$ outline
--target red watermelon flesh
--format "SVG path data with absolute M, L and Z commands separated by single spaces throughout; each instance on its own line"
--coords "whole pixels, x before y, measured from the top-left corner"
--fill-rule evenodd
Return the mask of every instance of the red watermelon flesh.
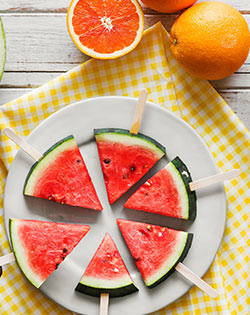
M 94 296 L 99 296 L 103 292 L 109 293 L 111 297 L 116 297 L 125 295 L 137 291 L 137 288 L 135 287 L 127 269 L 111 236 L 107 233 L 104 238 L 86 269 L 84 274 L 76 288 L 77 291 L 88 294 Z
M 126 274 L 127 276 L 128 272 L 116 247 L 114 243 L 109 234 L 106 234 L 102 242 L 90 263 L 85 271 L 84 276 L 89 277 L 99 278 L 103 279 L 112 280 L 116 278 L 119 278 L 125 274 Z
M 193 180 L 192 179 L 187 167 L 178 156 L 167 165 L 144 183 L 127 201 L 124 206 L 126 208 L 145 211 L 158 214 L 185 219 L 189 219 L 194 220 L 196 215 L 196 193 L 190 191 L 189 183 Z
M 18 263 L 21 269 L 29 280 L 37 287 L 41 285 L 59 265 L 74 248 L 91 228 L 87 225 L 83 225 L 60 223 L 31 220 L 10 219 L 10 234 L 12 246 Z
M 24 190 L 24 194 L 46 199 L 52 200 L 63 204 L 68 204 L 74 206 L 84 207 L 96 210 L 102 210 L 101 204 L 97 196 L 96 192 L 81 154 L 73 136 L 68 137 L 63 139 L 50 148 L 39 162 L 34 164 L 30 171 L 26 180 L 26 184 Z
M 154 176 L 146 182 L 128 199 L 124 206 L 124 207 L 129 208 L 151 212 L 157 213 L 159 214 L 180 217 L 182 216 L 181 201 L 179 197 L 178 190 L 171 175 L 165 168 L 160 171 Z
M 165 153 L 165 149 L 152 139 L 143 135 L 133 135 L 129 133 L 129 131 L 121 129 L 96 129 L 95 133 L 99 156 L 107 192 L 110 204 L 113 203 L 147 173 L 151 168 Z
M 138 222 L 119 219 L 118 218 L 117 223 L 122 233 L 126 243 L 144 280 L 146 285 L 149 287 L 153 287 L 168 277 L 173 270 L 174 266 L 180 261 L 184 259 L 191 244 L 192 235 L 185 232 L 171 229 L 164 227 Z

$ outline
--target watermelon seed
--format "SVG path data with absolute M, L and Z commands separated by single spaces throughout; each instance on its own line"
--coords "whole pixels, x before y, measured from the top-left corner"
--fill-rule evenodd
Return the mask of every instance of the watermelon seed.
M 147 228 L 150 232 L 152 230 L 152 226 L 151 225 L 147 225 Z
M 136 262 L 142 260 L 140 259 L 142 258 L 139 257 L 135 258 L 135 260 Z
M 66 253 L 68 251 L 67 248 L 63 248 L 63 252 Z
M 150 195 L 146 192 L 145 195 L 148 196 Z
M 65 204 L 65 198 L 62 198 L 60 202 L 58 199 L 58 202 L 62 203 L 60 204 Z
M 82 161 L 78 159 L 76 160 L 77 164 L 80 164 L 81 162 Z
M 105 164 L 108 164 L 112 161 L 108 158 L 105 158 L 104 161 Z
M 135 171 L 136 169 L 136 168 L 133 164 L 130 169 L 132 170 L 130 171 Z
M 140 229 L 139 232 L 143 235 L 148 236 L 148 233 L 145 233 L 147 232 L 142 229 Z
M 57 269 L 59 265 L 59 263 L 57 263 L 55 269 Z
M 104 263 L 107 263 L 109 261 L 105 259 L 102 259 L 103 264 Z

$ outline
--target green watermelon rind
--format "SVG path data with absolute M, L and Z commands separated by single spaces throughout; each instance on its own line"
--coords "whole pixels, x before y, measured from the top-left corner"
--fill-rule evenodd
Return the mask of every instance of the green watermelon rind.
M 131 281 L 126 283 L 122 285 L 116 285 L 115 281 L 113 281 L 112 287 L 108 287 L 108 285 L 105 289 L 102 285 L 102 288 L 98 288 L 97 286 L 92 286 L 88 284 L 82 283 L 84 282 L 79 282 L 75 290 L 82 293 L 92 296 L 96 297 L 100 297 L 101 292 L 102 293 L 109 293 L 109 294 L 111 298 L 120 297 L 131 294 L 138 291 L 138 288 Z
M 28 267 L 28 261 L 24 258 L 26 258 L 26 255 L 21 244 L 19 243 L 19 239 L 17 233 L 17 229 L 16 229 L 19 222 L 19 220 L 10 218 L 9 223 L 9 227 L 11 244 L 16 260 L 17 263 L 19 267 L 28 280 L 37 288 L 38 288 L 42 285 L 43 281 Z
M 118 128 L 102 128 L 98 129 L 94 129 L 94 133 L 95 137 L 99 140 L 103 139 L 108 141 L 110 137 L 118 142 L 124 143 L 124 138 L 125 140 L 124 136 L 128 137 L 129 143 L 132 144 L 137 144 L 139 139 L 143 141 L 140 141 L 140 145 L 144 144 L 147 148 L 154 152 L 158 157 L 163 157 L 166 153 L 166 148 L 163 146 L 157 141 L 150 137 L 140 133 L 136 134 L 132 134 L 129 130 Z
M 186 241 L 179 257 L 171 267 L 166 270 L 164 270 L 163 274 L 160 276 L 159 276 L 157 280 L 151 283 L 146 283 L 146 286 L 149 288 L 154 288 L 165 280 L 175 271 L 175 267 L 178 263 L 183 261 L 187 255 L 192 243 L 193 238 L 193 234 L 191 233 L 186 233 L 187 234 Z M 184 233 L 186 232 L 182 232 Z
M 32 195 L 34 186 L 34 183 L 36 183 L 36 178 L 39 178 L 39 174 L 45 169 L 47 168 L 50 162 L 50 161 L 55 159 L 57 155 L 64 151 L 65 149 L 76 145 L 75 139 L 74 139 L 73 135 L 69 135 L 52 145 L 49 149 L 45 151 L 42 158 L 38 161 L 32 165 L 26 178 L 23 191 L 24 195 Z
M 174 166 L 180 175 L 181 178 L 184 184 L 186 189 L 189 206 L 188 207 L 188 212 L 184 218 L 193 221 L 195 220 L 197 211 L 197 205 L 196 201 L 197 201 L 196 193 L 195 191 L 191 191 L 190 188 L 189 184 L 193 181 L 190 173 L 187 167 L 183 161 L 177 156 L 178 157 L 174 158 L 171 162 Z
M 6 59 L 6 41 L 4 29 L 1 17 L 0 20 L 1 29 L 0 34 L 0 47 L 1 45 L 0 52 L 1 65 L 0 72 L 0 81 L 3 75 Z

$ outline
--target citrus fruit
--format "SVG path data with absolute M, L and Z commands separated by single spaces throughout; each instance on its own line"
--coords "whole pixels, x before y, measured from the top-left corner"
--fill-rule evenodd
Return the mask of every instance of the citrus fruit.
M 69 7 L 67 15 L 67 24 L 69 33 L 73 41 L 82 52 L 92 57 L 100 59 L 111 59 L 119 57 L 126 54 L 135 48 L 139 42 L 142 36 L 144 28 L 144 16 L 140 6 L 136 0 L 73 0 Z
M 159 12 L 169 13 L 176 12 L 180 10 L 188 7 L 195 3 L 198 0 L 142 0 L 142 2 L 152 9 Z
M 1 18 L 0 19 L 0 80 L 1 80 L 4 70 L 5 63 L 6 57 L 6 43 L 4 30 L 3 25 Z
M 216 80 L 221 79 L 230 75 L 238 69 L 244 62 L 248 56 L 250 44 L 250 38 L 249 29 L 247 23 L 241 14 L 234 8 L 229 5 L 215 1 L 209 1 L 200 3 L 193 6 L 180 15 L 173 25 L 170 31 L 170 44 L 172 52 L 177 61 L 189 72 L 197 77 L 209 80 Z

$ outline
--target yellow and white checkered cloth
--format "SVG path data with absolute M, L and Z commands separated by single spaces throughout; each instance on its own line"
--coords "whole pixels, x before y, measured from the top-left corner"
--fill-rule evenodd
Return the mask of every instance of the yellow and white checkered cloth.
M 149 92 L 149 100 L 154 102 L 180 116 L 192 126 L 203 138 L 211 150 L 219 168 L 224 171 L 234 168 L 240 168 L 242 172 L 239 178 L 226 183 L 226 189 L 228 205 L 226 229 L 224 239 L 216 257 L 211 267 L 203 278 L 219 292 L 218 298 L 214 300 L 195 287 L 175 302 L 154 314 L 161 315 L 179 314 L 186 315 L 197 314 L 244 315 L 250 314 L 250 213 L 249 205 L 250 201 L 250 164 L 249 160 L 250 134 L 234 113 L 208 82 L 197 79 L 185 72 L 176 62 L 170 52 L 168 35 L 162 25 L 158 23 L 145 32 L 141 42 L 134 51 L 125 56 L 115 60 L 105 61 L 92 59 L 42 86 L 26 95 L 0 107 L 0 125 L 1 129 L 9 126 L 22 136 L 26 136 L 42 121 L 52 113 L 63 107 L 80 100 L 101 95 L 122 95 L 138 97 L 140 91 L 144 86 Z M 71 314 L 48 299 L 28 282 L 17 267 L 16 262 L 4 267 L 4 273 L 0 281 L 0 315 L 20 314 L 49 315 Z M 4 227 L 2 203 L 5 179 L 9 168 L 17 150 L 16 146 L 1 134 L 0 149 L 1 194 L 0 205 L 0 256 L 10 252 Z

